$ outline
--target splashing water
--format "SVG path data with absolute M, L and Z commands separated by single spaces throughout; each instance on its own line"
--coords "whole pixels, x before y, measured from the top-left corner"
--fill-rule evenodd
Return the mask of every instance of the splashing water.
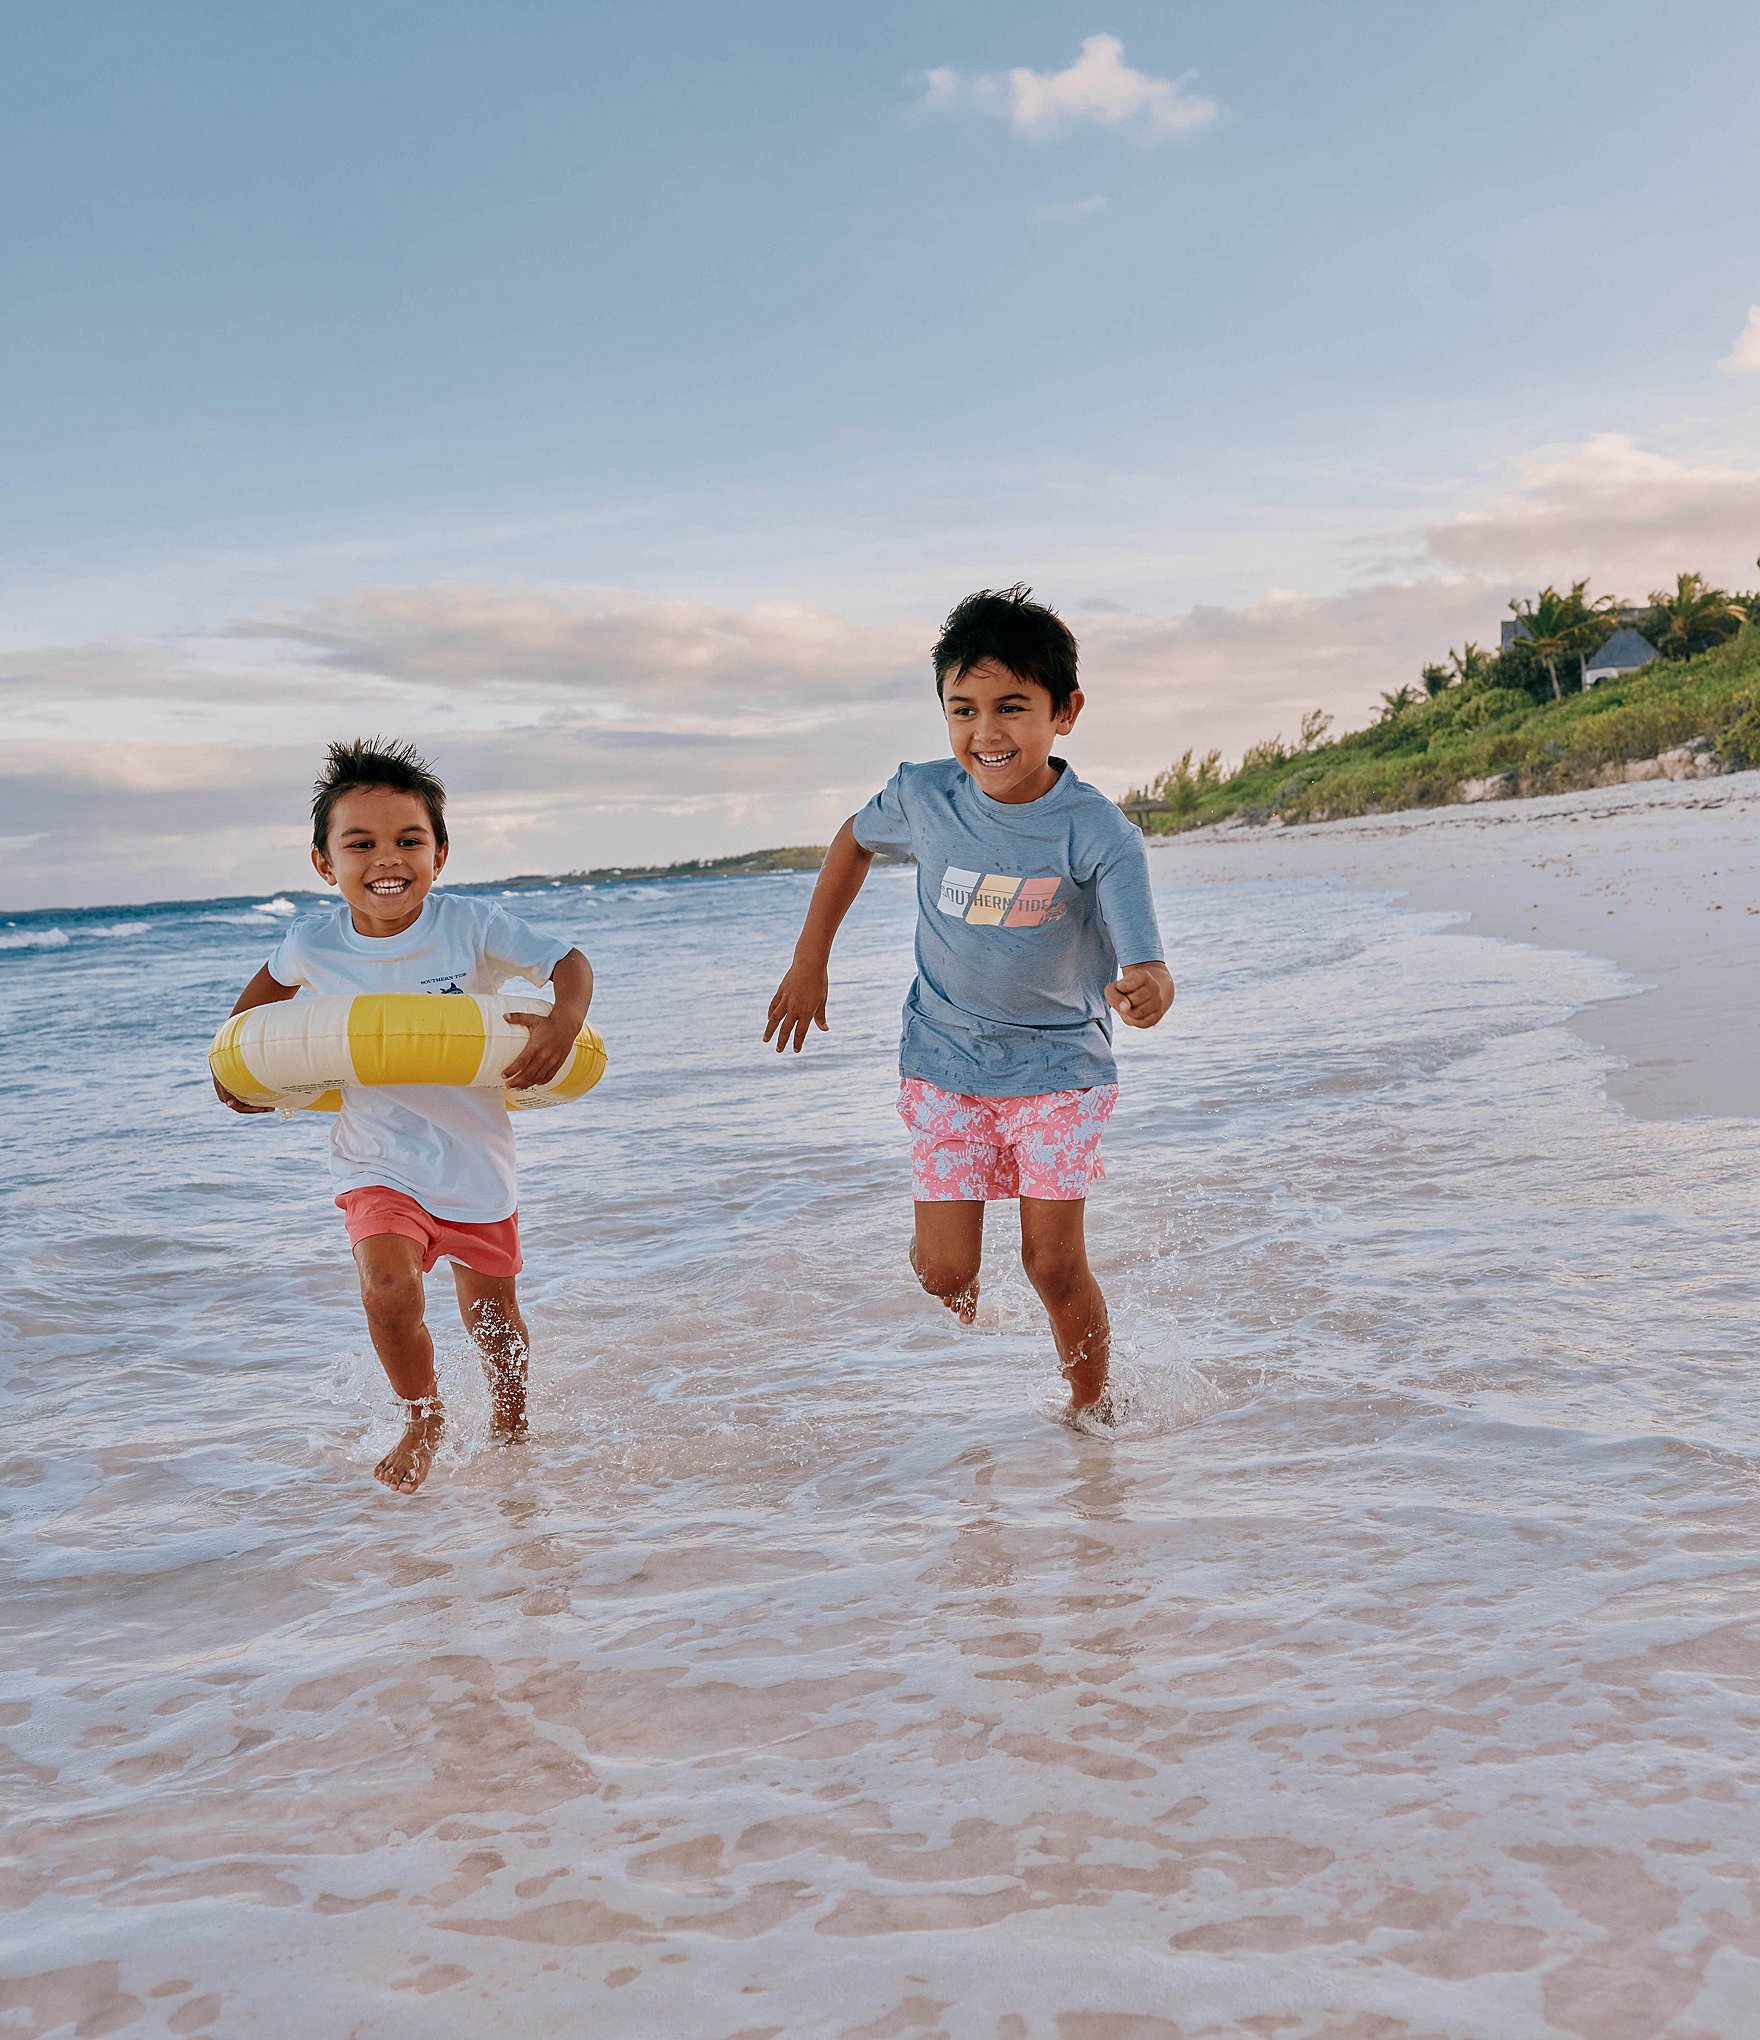
M 1052 1343 L 1012 1252 L 1013 1209 L 993 1207 L 978 1323 L 963 1330 L 908 1278 L 908 1166 L 891 1103 L 896 1008 L 908 974 L 909 874 L 876 873 L 839 951 L 830 1034 L 781 1062 L 755 1038 L 810 883 L 793 877 L 526 893 L 523 910 L 590 949 L 612 1069 L 590 1101 L 521 1124 L 532 1442 L 491 1450 L 483 1374 L 440 1275 L 429 1288 L 452 1424 L 429 1487 L 401 1503 L 369 1477 L 394 1430 L 311 1123 L 230 1119 L 208 1096 L 202 1049 L 268 940 L 249 902 L 141 911 L 136 939 L 10 942 L 0 976 L 11 1102 L 28 1137 L 8 1179 L 6 1440 L 10 1913 L 0 2011 L 30 2032 L 1054 2035 L 1739 2036 L 1758 1996 L 1755 1727 L 1760 1515 L 1753 1129 L 1730 1123 L 1634 1126 L 1602 1100 L 1599 1059 L 1560 1024 L 1574 1005 L 1628 989 L 1600 964 L 1503 946 L 1325 885 L 1161 888 L 1181 1001 L 1158 1034 L 1121 1041 L 1123 1093 L 1088 1228 L 1116 1327 L 1118 1420 L 1100 1436 L 1064 1426 Z

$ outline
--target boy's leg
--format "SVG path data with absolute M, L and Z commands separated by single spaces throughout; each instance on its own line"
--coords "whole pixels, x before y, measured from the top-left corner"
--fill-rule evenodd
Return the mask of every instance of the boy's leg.
M 940 1300 L 966 1324 L 973 1323 L 978 1299 L 984 1210 L 983 1201 L 916 1201 L 915 1206 L 915 1235 L 910 1254 L 911 1265 L 924 1289 Z
M 461 1319 L 481 1354 L 491 1399 L 491 1436 L 510 1441 L 524 1439 L 529 1336 L 517 1300 L 514 1276 L 487 1276 L 454 1261 L 453 1272 Z
M 1105 1394 L 1109 1356 L 1109 1323 L 1104 1298 L 1088 1264 L 1085 1245 L 1085 1201 L 1081 1199 L 1054 1200 L 1020 1197 L 1022 1266 L 1048 1312 L 1064 1375 L 1071 1389 L 1071 1413 L 1095 1406 Z
M 354 1252 L 370 1337 L 394 1393 L 408 1405 L 405 1433 L 374 1469 L 377 1479 L 397 1493 L 414 1493 L 426 1478 L 445 1423 L 437 1388 L 432 1340 L 426 1327 L 421 1245 L 402 1234 L 371 1235 L 356 1242 Z

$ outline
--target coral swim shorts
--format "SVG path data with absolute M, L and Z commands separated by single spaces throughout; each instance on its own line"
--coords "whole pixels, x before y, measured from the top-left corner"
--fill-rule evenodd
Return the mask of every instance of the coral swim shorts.
M 412 1239 L 422 1248 L 424 1273 L 432 1270 L 439 1258 L 448 1258 L 483 1276 L 508 1277 L 517 1274 L 523 1265 L 520 1249 L 517 1212 L 496 1223 L 468 1223 L 436 1217 L 405 1193 L 383 1186 L 370 1186 L 342 1193 L 334 1200 L 344 1213 L 351 1248 L 367 1238 L 390 1234 Z
M 897 1108 L 911 1134 L 914 1196 L 917 1201 L 983 1201 L 1025 1198 L 1065 1201 L 1084 1199 L 1091 1183 L 1104 1176 L 1099 1143 L 1118 1096 L 1116 1084 L 1018 1097 L 995 1098 L 947 1092 L 920 1078 L 903 1078 Z

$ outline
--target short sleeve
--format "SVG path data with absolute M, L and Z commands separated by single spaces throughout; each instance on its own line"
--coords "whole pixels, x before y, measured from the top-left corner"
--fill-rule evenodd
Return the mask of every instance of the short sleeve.
M 310 982 L 307 954 L 307 922 L 303 917 L 292 922 L 267 960 L 266 968 L 275 982 L 285 987 L 306 988 Z
M 858 845 L 866 851 L 900 855 L 909 855 L 913 848 L 911 825 L 904 792 L 905 768 L 902 764 L 887 785 L 862 808 L 852 821 L 852 832 Z
M 1152 897 L 1145 850 L 1140 833 L 1133 828 L 1099 870 L 1097 877 L 1098 904 L 1120 966 L 1164 960 L 1164 951 Z
M 490 909 L 481 933 L 483 955 L 492 968 L 503 977 L 522 977 L 535 984 L 546 983 L 555 967 L 574 945 L 566 939 L 542 932 L 498 904 Z

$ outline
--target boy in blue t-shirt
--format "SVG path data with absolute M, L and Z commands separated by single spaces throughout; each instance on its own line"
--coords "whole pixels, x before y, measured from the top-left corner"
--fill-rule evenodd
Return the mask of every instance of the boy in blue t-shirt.
M 910 1262 L 921 1283 L 967 1324 L 975 1318 L 985 1201 L 1019 1198 L 1022 1264 L 1047 1310 L 1075 1414 L 1088 1410 L 1105 1420 L 1109 1327 L 1104 1299 L 1087 1261 L 1083 1223 L 1087 1186 L 1102 1175 L 1100 1138 L 1117 1096 L 1110 1013 L 1139 1028 L 1158 1024 L 1175 997 L 1154 914 L 1141 835 L 1118 808 L 1051 753 L 1083 708 L 1073 634 L 1021 587 L 972 595 L 951 613 L 933 654 L 937 688 L 947 719 L 952 758 L 901 766 L 886 787 L 842 826 L 825 859 L 792 963 L 770 1005 L 764 1040 L 799 1051 L 812 1025 L 825 1030 L 831 945 L 879 850 L 914 856 L 918 872 L 917 974 L 904 1008 L 899 1111 L 912 1135 L 916 1224 Z

